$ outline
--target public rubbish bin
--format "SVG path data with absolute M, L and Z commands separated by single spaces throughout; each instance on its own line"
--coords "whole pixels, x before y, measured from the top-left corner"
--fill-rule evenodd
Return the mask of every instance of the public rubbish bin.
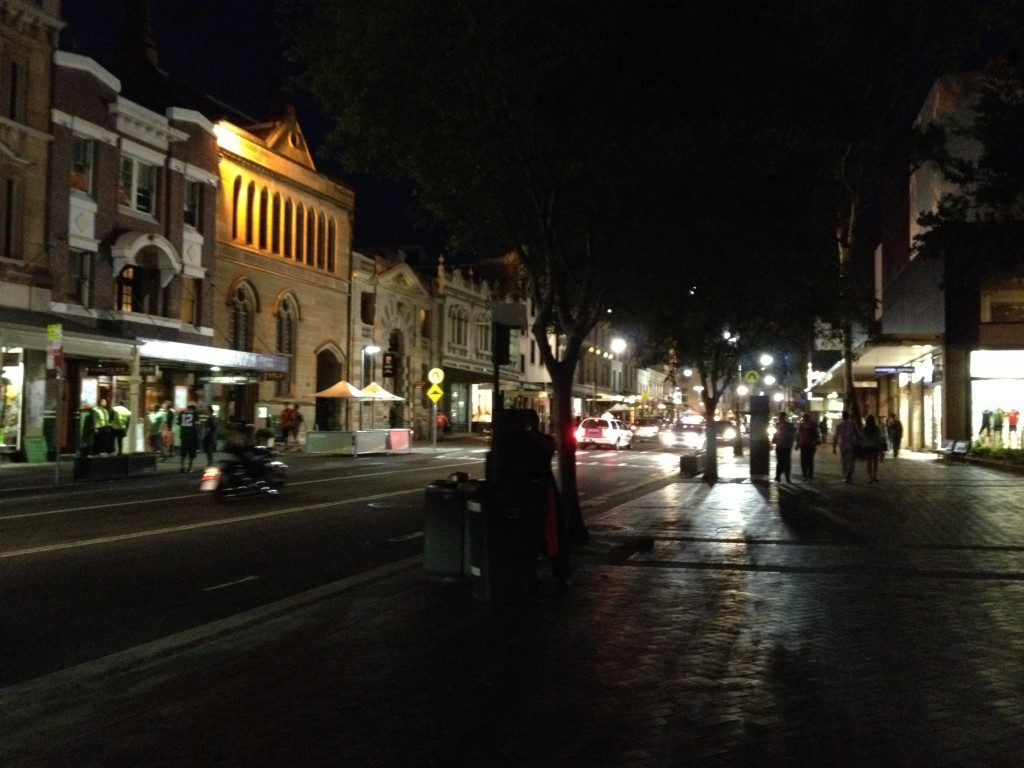
M 466 495 L 469 543 L 469 565 L 471 590 L 475 599 L 493 603 L 516 603 L 526 599 L 536 578 L 536 537 L 528 512 L 523 503 L 525 496 L 521 489 L 504 488 L 482 481 L 460 484 Z
M 466 558 L 465 550 L 466 528 L 466 496 L 459 486 L 467 477 L 453 477 L 448 479 L 434 481 L 425 489 L 424 556 L 424 568 L 429 573 L 441 577 L 454 578 L 464 576 Z

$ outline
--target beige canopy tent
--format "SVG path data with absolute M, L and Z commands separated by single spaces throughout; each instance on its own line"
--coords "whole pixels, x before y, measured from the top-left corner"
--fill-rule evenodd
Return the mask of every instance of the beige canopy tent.
M 370 400 L 395 401 L 403 401 L 406 399 L 389 392 L 375 382 L 372 382 L 361 390 L 361 397 Z
M 336 398 L 361 398 L 364 396 L 362 391 L 347 381 L 341 380 L 327 389 L 314 393 L 315 397 Z

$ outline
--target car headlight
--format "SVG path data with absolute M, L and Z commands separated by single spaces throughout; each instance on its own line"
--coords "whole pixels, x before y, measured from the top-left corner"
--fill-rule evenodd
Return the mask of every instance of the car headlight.
M 731 427 L 724 429 L 723 435 L 723 439 L 731 441 L 736 439 L 736 430 Z
M 675 436 L 673 432 L 669 431 L 664 431 L 659 436 L 662 443 L 667 446 L 672 446 L 675 442 Z

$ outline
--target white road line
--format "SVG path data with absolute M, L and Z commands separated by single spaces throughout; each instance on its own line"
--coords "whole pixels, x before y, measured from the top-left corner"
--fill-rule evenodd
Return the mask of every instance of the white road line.
M 259 576 L 252 575 L 243 578 L 213 586 L 204 588 L 202 591 L 207 592 L 215 591 L 251 581 L 258 580 Z
M 0 515 L 0 521 L 49 516 L 101 509 L 111 509 L 119 507 L 137 507 L 146 501 L 135 500 L 131 501 L 98 504 L 43 511 L 4 515 Z M 389 475 L 423 472 L 424 468 L 413 469 L 393 470 L 386 473 L 369 473 L 354 475 L 337 476 L 315 480 L 291 481 L 289 486 L 300 486 L 345 480 L 383 477 Z M 184 500 L 209 494 L 197 491 L 194 493 L 177 496 L 160 497 L 158 501 L 162 502 Z M 451 464 L 452 467 L 463 466 L 468 463 L 476 464 L 477 462 L 458 461 Z
M 335 506 L 361 503 L 376 499 L 392 497 L 416 493 L 422 493 L 422 489 L 412 489 L 387 493 L 376 494 L 359 498 L 333 501 L 259 513 L 229 518 L 224 518 L 124 534 L 42 546 L 4 552 L 0 552 L 0 559 L 4 559 L 79 548 L 104 544 L 158 536 L 211 527 L 223 526 L 298 513 Z
M 392 538 L 387 541 L 394 543 L 402 542 L 414 539 L 424 537 L 424 531 L 418 531 L 409 534 L 397 537 Z

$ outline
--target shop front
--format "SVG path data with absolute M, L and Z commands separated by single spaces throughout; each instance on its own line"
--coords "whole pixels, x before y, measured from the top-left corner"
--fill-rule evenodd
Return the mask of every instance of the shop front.
M 83 423 L 93 429 L 96 418 L 86 420 L 85 415 L 101 406 L 106 412 L 99 423 L 117 433 L 123 431 L 112 446 L 91 443 L 88 451 L 133 452 L 146 450 L 145 414 L 166 401 L 181 410 L 191 401 L 212 405 L 214 410 L 251 423 L 255 415 L 261 376 L 288 371 L 288 362 L 285 358 L 174 341 L 127 337 L 86 326 L 50 313 L 4 308 L 0 317 L 0 351 L 3 371 L 0 385 L 0 443 L 12 459 L 33 462 L 52 460 L 57 453 L 83 453 Z
M 970 353 L 970 384 L 971 422 L 974 434 L 973 439 L 989 445 L 1016 448 L 1022 447 L 1018 430 L 1019 410 L 1024 402 L 1024 350 L 975 350 Z

